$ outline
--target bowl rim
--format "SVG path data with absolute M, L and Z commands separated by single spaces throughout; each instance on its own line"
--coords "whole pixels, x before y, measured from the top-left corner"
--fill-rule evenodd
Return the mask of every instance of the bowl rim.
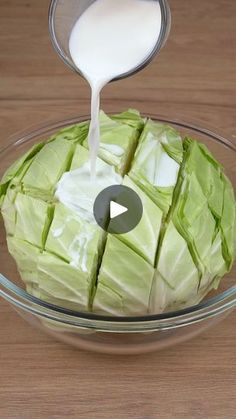
M 218 295 L 205 300 L 196 305 L 179 310 L 157 314 L 138 316 L 125 316 L 120 317 L 75 311 L 51 304 L 31 295 L 0 273 L 0 296 L 17 307 L 36 315 L 66 324 L 77 326 L 84 328 L 90 328 L 103 331 L 129 332 L 170 329 L 202 321 L 233 309 L 236 305 L 236 284 Z M 0 148 L 0 158 L 9 151 L 32 140 L 36 137 L 47 135 L 49 131 L 52 132 L 67 127 L 71 125 L 89 120 L 90 116 L 86 115 L 51 121 L 31 127 L 28 130 L 12 135 L 7 146 Z M 162 116 L 146 114 L 141 115 L 163 123 L 174 125 L 180 128 L 188 129 L 207 136 L 212 140 L 222 145 L 236 153 L 236 145 L 229 140 L 207 128 L 201 128 L 196 125 L 175 119 L 166 118 Z

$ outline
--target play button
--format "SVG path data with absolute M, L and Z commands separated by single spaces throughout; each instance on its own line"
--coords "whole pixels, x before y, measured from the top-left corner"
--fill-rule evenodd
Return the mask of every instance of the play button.
M 120 185 L 115 185 L 107 188 L 100 192 L 95 201 L 94 206 L 94 216 L 97 223 L 100 227 L 109 233 L 114 234 L 123 234 L 127 233 L 135 228 L 141 220 L 143 212 L 143 208 L 141 200 L 135 191 L 128 187 Z
M 113 201 L 111 201 L 110 204 L 110 219 L 116 218 L 116 217 L 125 213 L 128 211 L 128 208 L 124 207 L 124 206 L 117 203 Z

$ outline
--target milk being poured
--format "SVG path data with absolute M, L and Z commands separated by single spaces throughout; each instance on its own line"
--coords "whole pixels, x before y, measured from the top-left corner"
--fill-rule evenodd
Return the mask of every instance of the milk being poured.
M 91 121 L 89 133 L 89 141 L 91 165 L 91 172 L 94 177 L 95 174 L 96 160 L 98 153 L 100 137 L 99 121 L 100 93 L 103 87 L 115 78 L 133 70 L 143 62 L 152 52 L 158 40 L 161 30 L 162 17 L 159 2 L 152 0 L 96 0 L 92 5 L 88 7 L 75 24 L 71 33 L 69 46 L 72 59 L 77 67 L 91 86 L 92 97 L 91 100 Z

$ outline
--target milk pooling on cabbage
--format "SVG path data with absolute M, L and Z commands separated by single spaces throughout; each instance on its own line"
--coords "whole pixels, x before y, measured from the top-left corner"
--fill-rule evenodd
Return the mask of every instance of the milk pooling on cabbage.
M 72 30 L 69 43 L 70 54 L 76 66 L 90 85 L 91 89 L 91 120 L 89 134 L 89 141 L 91 165 L 91 172 L 93 176 L 95 175 L 96 160 L 98 153 L 100 137 L 99 115 L 100 103 L 100 93 L 103 87 L 112 80 L 134 69 L 148 58 L 154 49 L 160 35 L 162 19 L 161 9 L 158 1 L 150 0 L 97 0 L 90 6 L 89 6 L 76 22 Z

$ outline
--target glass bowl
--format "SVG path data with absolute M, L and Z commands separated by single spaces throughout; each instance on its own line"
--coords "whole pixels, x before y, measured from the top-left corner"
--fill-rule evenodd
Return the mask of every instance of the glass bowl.
M 109 317 L 86 313 L 77 312 L 46 303 L 28 294 L 25 290 L 13 260 L 8 252 L 5 239 L 5 233 L 2 218 L 0 224 L 0 296 L 7 300 L 23 318 L 34 326 L 43 330 L 57 339 L 82 349 L 106 353 L 125 354 L 134 354 L 152 351 L 165 348 L 193 337 L 224 318 L 236 307 L 236 265 L 232 270 L 221 282 L 219 289 L 208 295 L 202 303 L 179 311 L 141 317 Z M 154 119 L 170 124 L 184 135 L 188 135 L 205 143 L 219 161 L 225 167 L 225 171 L 235 188 L 236 184 L 236 146 L 226 139 L 207 130 L 176 121 L 150 116 Z M 80 117 L 43 125 L 27 133 L 16 136 L 6 148 L 0 149 L 0 177 L 11 164 L 34 144 L 48 138 L 54 132 L 64 127 L 89 119 L 88 117 Z
M 72 29 L 75 23 L 84 12 L 96 0 L 51 0 L 48 19 L 49 23 L 49 31 L 53 47 L 59 56 L 68 67 L 76 72 L 80 75 L 84 76 L 75 65 L 71 57 L 69 49 L 69 40 Z M 162 21 L 160 34 L 156 44 L 153 50 L 147 58 L 141 63 L 130 71 L 117 77 L 113 81 L 119 80 L 130 76 L 140 71 L 147 66 L 164 46 L 169 36 L 171 25 L 171 14 L 168 2 L 167 0 L 155 0 L 159 2 L 162 16 Z

